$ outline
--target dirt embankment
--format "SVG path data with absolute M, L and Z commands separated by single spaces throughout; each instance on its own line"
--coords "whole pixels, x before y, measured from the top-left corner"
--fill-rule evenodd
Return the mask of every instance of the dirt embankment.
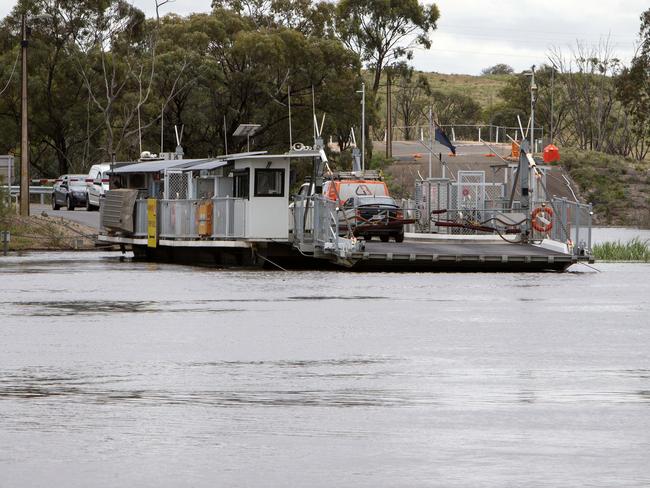
M 53 217 L 45 215 L 33 215 L 29 217 L 22 217 L 11 214 L 0 215 L 0 231 L 8 230 L 11 234 L 9 245 L 9 251 L 30 250 L 81 250 L 94 249 L 97 231 L 93 228 L 58 217 Z M 0 250 L 3 245 L 0 241 Z

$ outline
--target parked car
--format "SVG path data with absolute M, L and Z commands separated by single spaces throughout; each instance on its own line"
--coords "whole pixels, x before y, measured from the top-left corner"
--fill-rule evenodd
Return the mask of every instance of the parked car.
M 370 240 L 376 236 L 383 242 L 388 242 L 391 237 L 399 243 L 404 241 L 404 220 L 403 211 L 393 198 L 386 196 L 352 196 L 346 200 L 343 206 L 345 221 L 340 223 L 353 228 L 354 236 Z
M 110 169 L 110 164 L 97 164 L 92 166 L 86 179 L 88 189 L 87 194 L 86 209 L 89 211 L 98 210 L 100 205 L 100 201 L 109 189 L 109 179 L 107 173 Z
M 69 210 L 73 210 L 78 206 L 85 206 L 87 199 L 87 192 L 86 179 L 87 175 L 62 175 L 57 179 L 53 188 L 52 201 L 52 206 L 53 210 L 57 210 L 64 205 Z

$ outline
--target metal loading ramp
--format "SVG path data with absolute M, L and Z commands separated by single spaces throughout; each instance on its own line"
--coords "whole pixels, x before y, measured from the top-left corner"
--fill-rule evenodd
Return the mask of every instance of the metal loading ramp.
M 352 268 L 364 271 L 390 270 L 429 271 L 435 270 L 448 271 L 562 271 L 579 260 L 574 256 L 528 244 L 486 243 L 449 243 L 411 241 L 407 240 L 402 243 L 367 242 L 363 251 L 352 253 L 349 259 Z

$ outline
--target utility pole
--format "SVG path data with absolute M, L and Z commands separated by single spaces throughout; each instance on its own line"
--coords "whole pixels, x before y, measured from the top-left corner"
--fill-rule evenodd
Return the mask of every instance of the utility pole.
M 28 100 L 27 65 L 27 49 L 28 45 L 27 34 L 26 15 L 22 14 L 22 38 L 21 42 L 22 64 L 22 82 L 21 105 L 21 161 L 20 184 L 20 215 L 23 217 L 28 217 L 30 213 L 29 204 L 30 197 L 29 192 L 29 150 L 28 127 Z
M 366 153 L 365 142 L 366 131 L 365 120 L 365 82 L 362 82 L 362 92 L 361 90 L 362 96 L 362 151 L 361 155 L 362 171 L 365 171 L 365 151 Z
M 386 114 L 386 159 L 392 159 L 392 100 L 391 85 L 392 81 L 390 71 L 387 71 L 387 91 Z

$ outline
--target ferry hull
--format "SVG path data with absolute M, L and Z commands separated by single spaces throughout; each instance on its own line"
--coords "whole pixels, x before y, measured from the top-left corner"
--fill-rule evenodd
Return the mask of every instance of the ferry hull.
M 368 243 L 364 252 L 355 253 L 344 259 L 331 255 L 316 257 L 302 254 L 289 243 L 251 243 L 250 247 L 168 246 L 149 247 L 142 245 L 131 245 L 135 258 L 141 260 L 219 267 L 249 267 L 269 269 L 284 269 L 339 270 L 357 272 L 561 272 L 579 261 L 574 256 L 554 252 L 531 245 L 493 244 L 465 244 L 458 246 L 439 245 L 435 246 L 412 242 L 397 243 Z

